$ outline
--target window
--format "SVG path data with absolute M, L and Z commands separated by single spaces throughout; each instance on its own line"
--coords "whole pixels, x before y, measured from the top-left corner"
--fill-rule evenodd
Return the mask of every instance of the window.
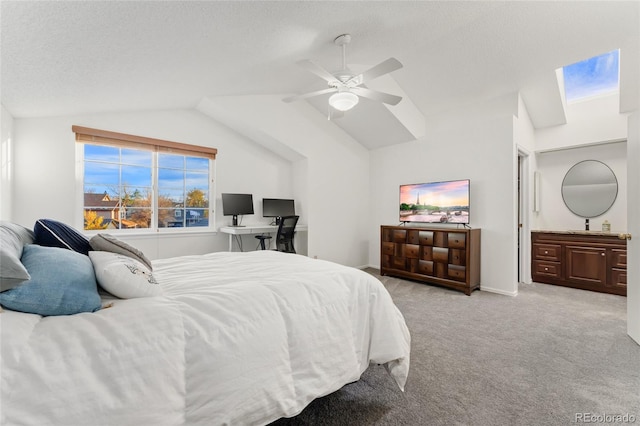
M 566 98 L 567 102 L 571 102 L 581 100 L 595 96 L 613 93 L 619 90 L 619 50 L 615 50 L 568 66 L 563 67 L 563 74 Z
M 121 229 L 206 228 L 213 227 L 213 207 L 209 204 L 213 190 L 213 164 L 217 150 L 208 148 L 99 130 L 73 126 L 77 142 L 82 144 L 83 213 L 85 230 Z

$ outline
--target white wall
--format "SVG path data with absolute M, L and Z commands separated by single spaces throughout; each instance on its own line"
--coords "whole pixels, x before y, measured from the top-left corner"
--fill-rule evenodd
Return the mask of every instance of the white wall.
M 625 140 L 627 133 L 627 114 L 619 114 L 619 95 L 605 96 L 573 103 L 567 105 L 567 124 L 540 129 L 536 130 L 536 150 L 541 152 L 561 148 L 572 147 L 604 142 Z
M 562 198 L 561 187 L 564 176 L 573 165 L 584 160 L 598 160 L 603 162 L 612 169 L 618 181 L 618 195 L 613 205 L 609 211 L 598 217 L 590 219 L 590 230 L 601 230 L 601 224 L 606 219 L 611 223 L 611 232 L 626 232 L 627 226 L 627 151 L 626 142 L 617 142 L 600 145 L 596 145 L 537 153 L 537 167 L 540 177 L 540 212 L 534 215 L 533 222 L 533 229 L 562 231 L 569 230 L 584 230 L 585 219 L 572 213 L 566 206 Z
M 427 136 L 418 140 L 399 145 L 386 147 L 371 151 L 370 179 L 371 217 L 369 232 L 369 261 L 372 266 L 380 267 L 380 225 L 394 225 L 399 223 L 398 213 L 399 185 L 403 184 L 462 179 L 471 179 L 470 210 L 470 225 L 474 228 L 481 228 L 481 289 L 511 295 L 517 293 L 517 273 L 514 247 L 516 242 L 514 174 L 514 149 L 513 116 L 517 110 L 518 96 L 513 94 L 490 102 L 433 119 L 427 129 Z
M 1 115 L 0 116 L 0 164 L 1 168 L 0 173 L 0 219 L 5 220 L 11 220 L 12 197 L 13 161 L 13 118 L 9 112 L 0 104 Z
M 215 193 L 216 211 L 215 218 L 217 227 L 230 224 L 230 218 L 222 216 L 220 196 L 221 192 L 245 192 L 254 194 L 255 216 L 245 216 L 245 223 L 268 223 L 269 219 L 261 218 L 261 201 L 262 197 L 293 198 L 292 163 L 256 144 L 200 113 L 193 110 L 172 110 L 88 115 L 84 116 L 23 119 L 14 119 L 15 176 L 12 219 L 31 228 L 38 218 L 55 219 L 82 229 L 82 208 L 76 204 L 75 135 L 70 128 L 73 124 L 112 131 L 217 148 Z M 142 250 L 152 259 L 183 255 L 228 250 L 228 235 L 202 232 L 194 234 L 118 236 Z M 256 239 L 249 235 L 245 240 L 245 247 L 253 249 L 258 245 Z M 302 213 L 305 207 L 295 205 Z
M 199 109 L 226 122 L 265 145 L 299 159 L 294 162 L 295 196 L 306 200 L 305 205 L 309 229 L 308 234 L 308 255 L 352 266 L 360 267 L 367 264 L 368 236 L 366 232 L 369 214 L 369 151 L 338 127 L 327 120 L 325 115 L 306 103 L 300 102 L 293 104 L 282 103 L 282 95 L 264 95 L 260 96 L 240 96 L 213 98 L 201 103 Z

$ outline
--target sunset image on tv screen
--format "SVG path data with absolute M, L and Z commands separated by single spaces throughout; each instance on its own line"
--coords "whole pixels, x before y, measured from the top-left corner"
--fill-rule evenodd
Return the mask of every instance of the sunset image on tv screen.
M 469 180 L 457 180 L 459 181 L 436 182 L 404 185 L 400 185 L 400 222 L 451 223 L 469 223 Z

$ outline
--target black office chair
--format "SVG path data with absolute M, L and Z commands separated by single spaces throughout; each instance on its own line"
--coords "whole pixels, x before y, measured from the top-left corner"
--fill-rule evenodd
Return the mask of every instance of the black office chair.
M 296 253 L 293 242 L 294 242 L 295 229 L 299 216 L 283 216 L 280 220 L 276 237 L 276 250 L 279 251 L 289 253 Z M 266 249 L 264 240 L 271 239 L 271 235 L 258 235 L 254 237 L 259 240 L 262 251 Z

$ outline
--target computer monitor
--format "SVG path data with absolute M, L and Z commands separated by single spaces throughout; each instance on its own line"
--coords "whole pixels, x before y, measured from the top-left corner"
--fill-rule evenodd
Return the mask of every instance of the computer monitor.
M 233 216 L 233 226 L 238 226 L 238 215 L 254 214 L 254 211 L 252 194 L 244 194 L 222 193 L 223 216 Z
M 267 198 L 263 198 L 262 206 L 263 208 L 263 217 L 271 217 L 275 218 L 276 225 L 278 223 L 280 218 L 286 216 L 291 216 L 295 215 L 295 208 L 293 199 L 283 199 Z

